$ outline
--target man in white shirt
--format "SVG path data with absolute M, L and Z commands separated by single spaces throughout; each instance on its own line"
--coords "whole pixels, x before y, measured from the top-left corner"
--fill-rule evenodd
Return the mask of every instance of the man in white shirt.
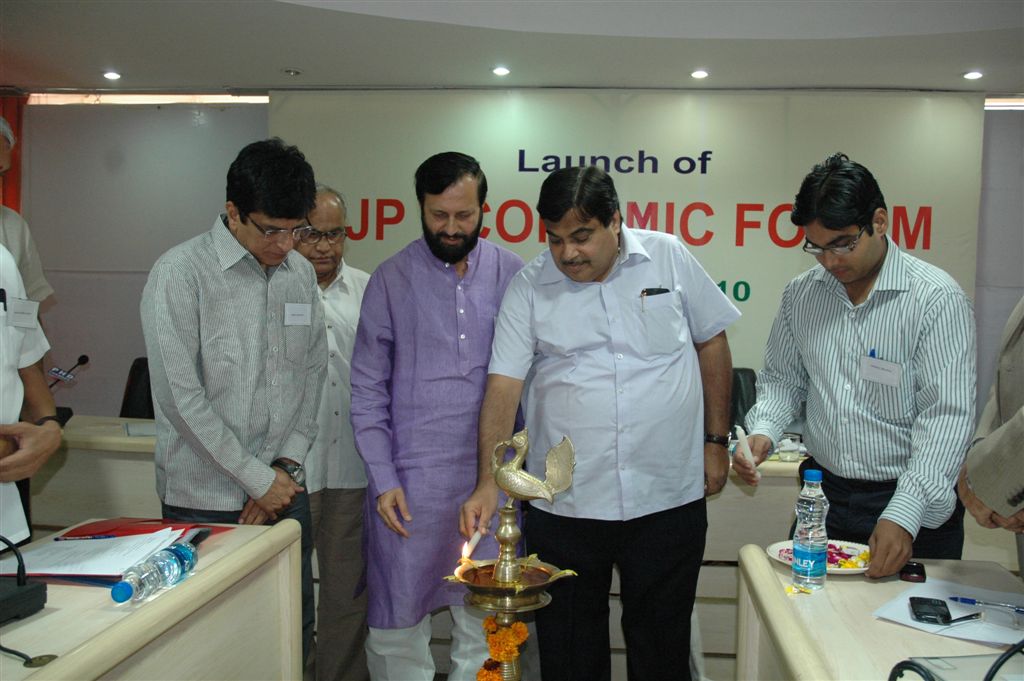
M 15 260 L 23 282 L 27 298 L 37 302 L 42 302 L 53 293 L 53 289 L 46 280 L 42 270 L 42 265 L 27 223 L 18 213 L 5 206 L 0 206 L 0 244 L 6 247 Z M 11 168 L 13 150 L 16 140 L 11 128 L 6 120 L 0 116 L 0 176 Z
M 340 192 L 318 184 L 315 209 L 308 215 L 311 229 L 300 238 L 295 248 L 313 264 L 321 294 L 328 344 L 328 371 L 319 408 L 317 437 L 306 459 L 306 487 L 309 494 L 319 574 L 319 590 L 316 659 L 316 680 L 321 681 L 365 681 L 368 677 L 364 645 L 366 634 L 366 593 L 361 587 L 364 562 L 362 547 L 363 508 L 367 479 L 363 463 L 356 450 L 350 419 L 351 390 L 350 379 L 351 361 L 363 292 L 369 279 L 368 273 L 347 265 L 343 259 L 347 233 L 346 207 Z
M 61 428 L 55 413 L 54 401 L 37 362 L 50 347 L 38 323 L 38 304 L 26 299 L 25 291 L 13 257 L 7 249 L 0 244 L 0 351 L 0 482 L 24 480 L 34 474 L 58 448 L 61 442 Z
M 608 599 L 613 565 L 620 571 L 628 670 L 631 679 L 690 679 L 690 618 L 707 528 L 704 496 L 721 490 L 728 471 L 727 440 L 730 412 L 731 356 L 724 329 L 740 315 L 679 240 L 667 234 L 624 228 L 612 177 L 596 167 L 557 170 L 543 182 L 537 207 L 546 229 L 549 247 L 511 280 L 499 311 L 479 429 L 478 487 L 462 507 L 461 529 L 466 536 L 489 520 L 499 498 L 489 462 L 495 444 L 511 435 L 517 407 L 522 404 L 531 440 L 526 469 L 543 477 L 545 453 L 566 434 L 575 444 L 576 462 L 572 487 L 552 502 L 531 501 L 525 520 L 526 551 L 562 568 L 574 569 L 579 575 L 551 587 L 552 603 L 536 613 L 542 677 L 547 681 L 610 678 Z

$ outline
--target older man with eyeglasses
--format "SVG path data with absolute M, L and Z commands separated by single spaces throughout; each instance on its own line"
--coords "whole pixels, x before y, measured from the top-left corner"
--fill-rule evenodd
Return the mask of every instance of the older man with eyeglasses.
M 975 411 L 975 328 L 971 301 L 947 273 L 904 252 L 888 237 L 888 213 L 882 193 L 870 170 L 837 153 L 815 167 L 804 180 L 792 208 L 791 221 L 806 233 L 805 252 L 815 256 L 819 264 L 788 283 L 768 340 L 764 366 L 757 383 L 758 400 L 746 418 L 756 462 L 764 460 L 805 401 L 807 422 L 804 437 L 813 458 L 801 465 L 823 470 L 823 488 L 830 503 L 826 529 L 830 538 L 869 544 L 872 559 L 866 575 L 875 579 L 894 574 L 911 558 L 961 558 L 964 508 L 957 499 L 954 485 L 973 431 Z M 748 483 L 756 484 L 755 468 L 737 456 L 733 466 Z
M 314 208 L 315 186 L 312 169 L 299 150 L 275 138 L 250 144 L 241 151 L 228 171 L 226 211 L 215 219 L 212 229 L 168 251 L 154 264 L 142 296 L 141 315 L 148 357 L 156 420 L 156 484 L 164 517 L 178 521 L 262 524 L 292 517 L 302 525 L 302 622 L 304 658 L 312 647 L 314 616 L 311 559 L 313 540 L 303 464 L 318 432 L 316 420 L 326 370 L 327 348 L 322 306 L 312 266 L 300 255 L 291 253 L 297 239 L 309 229 L 306 215 Z
M 301 233 L 295 248 L 313 265 L 320 290 L 328 341 L 328 371 L 322 394 L 318 419 L 319 431 L 306 463 L 306 489 L 309 494 L 319 574 L 318 622 L 316 640 L 316 680 L 321 681 L 364 681 L 369 678 L 364 647 L 366 636 L 366 592 L 359 587 L 363 576 L 363 511 L 367 482 L 365 467 L 356 449 L 350 418 L 351 394 L 351 363 L 362 299 L 370 275 L 344 262 L 347 227 L 347 208 L 339 191 L 318 184 L 315 209 L 309 214 L 310 228 Z

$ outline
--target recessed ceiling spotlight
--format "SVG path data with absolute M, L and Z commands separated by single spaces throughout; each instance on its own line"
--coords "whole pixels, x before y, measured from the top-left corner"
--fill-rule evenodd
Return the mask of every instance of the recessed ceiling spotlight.
M 106 79 L 111 80 L 117 80 L 121 78 L 121 74 L 115 71 L 111 70 L 104 73 L 103 75 Z
M 506 76 L 510 74 L 510 69 L 504 66 L 499 65 L 492 69 L 492 74 L 499 76 Z
M 970 71 L 963 74 L 963 78 L 970 80 L 976 80 L 982 78 L 983 74 L 979 71 Z
M 699 69 L 694 71 L 690 74 L 692 78 L 697 79 L 703 79 L 709 77 L 709 72 L 703 69 Z
M 299 69 L 291 67 L 287 67 L 282 69 L 283 73 L 291 77 L 296 77 L 302 75 L 302 71 Z

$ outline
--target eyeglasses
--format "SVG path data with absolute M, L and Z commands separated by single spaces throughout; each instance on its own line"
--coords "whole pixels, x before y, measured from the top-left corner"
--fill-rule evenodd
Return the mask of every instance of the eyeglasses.
M 812 243 L 808 238 L 801 249 L 806 253 L 817 256 L 822 255 L 827 252 L 837 255 L 845 255 L 850 253 L 855 250 L 859 241 L 866 230 L 868 226 L 860 227 L 858 234 L 849 241 L 841 244 L 834 244 L 826 246 L 819 246 Z
M 302 244 L 311 245 L 317 245 L 322 239 L 326 239 L 329 244 L 334 245 L 342 241 L 346 238 L 346 228 L 342 227 L 327 231 L 323 231 L 310 227 L 297 236 Z
M 283 237 L 286 236 L 294 240 L 302 239 L 303 233 L 312 229 L 308 223 L 289 229 L 283 228 L 265 227 L 256 222 L 250 215 L 242 217 L 250 223 L 269 241 L 274 240 L 279 240 Z

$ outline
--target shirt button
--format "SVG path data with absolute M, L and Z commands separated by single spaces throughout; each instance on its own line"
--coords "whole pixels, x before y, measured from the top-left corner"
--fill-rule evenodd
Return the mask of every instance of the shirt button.
M 329 355 L 332 359 L 335 355 L 335 353 L 334 352 L 330 352 Z
M 844 389 L 848 391 L 851 390 L 851 385 L 849 384 L 845 384 L 844 387 Z
M 461 291 L 462 289 L 462 285 L 457 285 L 457 290 Z
M 623 355 L 622 353 L 618 353 L 617 355 L 616 353 L 616 358 L 620 360 L 623 359 Z
M 272 420 L 274 421 L 278 421 L 279 419 L 279 415 L 275 413 L 274 415 L 273 413 Z
M 329 324 L 327 326 L 328 329 L 333 329 L 333 325 Z
M 619 469 L 623 471 L 627 468 L 626 467 L 624 464 L 620 464 Z
M 852 319 L 854 319 L 856 315 L 854 312 L 850 312 L 849 314 L 849 318 Z
M 278 347 L 276 346 L 272 346 L 272 352 L 276 353 L 278 351 Z
M 466 335 L 464 334 L 460 334 L 459 338 L 461 339 L 459 340 L 464 340 L 466 339 Z
M 271 382 L 272 385 L 274 386 L 278 385 L 278 383 L 277 379 L 273 379 Z
M 334 414 L 334 415 L 338 416 L 339 415 L 339 411 L 335 411 Z
M 464 309 L 461 308 L 458 310 L 459 314 L 464 314 Z
M 336 387 L 337 383 L 332 381 L 332 384 L 331 382 L 332 387 Z

